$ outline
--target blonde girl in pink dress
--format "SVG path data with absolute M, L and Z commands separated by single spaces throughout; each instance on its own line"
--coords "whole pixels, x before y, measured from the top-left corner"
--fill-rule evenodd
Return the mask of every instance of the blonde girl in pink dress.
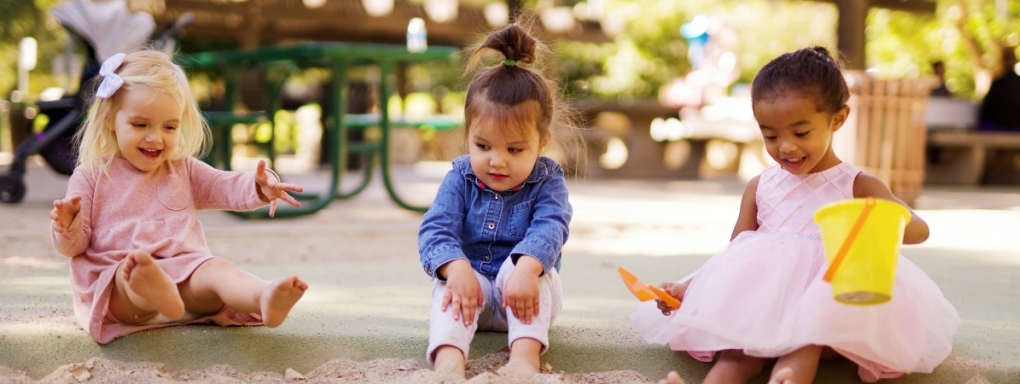
M 813 47 L 782 55 L 763 67 L 752 84 L 752 105 L 769 155 L 778 163 L 750 181 L 743 195 L 739 215 L 728 247 L 708 260 L 701 268 L 675 283 L 660 286 L 684 302 L 675 312 L 660 302 L 642 305 L 630 316 L 633 327 L 650 343 L 667 344 L 672 350 L 685 351 L 698 360 L 715 363 L 703 381 L 707 383 L 738 383 L 751 381 L 771 361 L 776 361 L 769 379 L 776 383 L 812 383 L 821 358 L 842 356 L 858 364 L 860 378 L 868 383 L 913 372 L 930 372 L 952 352 L 952 338 L 960 322 L 958 314 L 931 279 L 910 261 L 900 256 L 891 301 L 874 306 L 851 306 L 834 301 L 831 286 L 822 280 L 826 265 L 819 229 L 812 219 L 815 210 L 824 204 L 843 199 L 871 197 L 902 203 L 881 181 L 838 159 L 832 148 L 833 133 L 847 120 L 849 92 L 839 66 L 825 48 Z M 929 229 L 925 221 L 912 212 L 902 242 L 916 245 L 928 239 Z M 671 372 L 663 383 L 681 382 L 678 373 Z
M 212 256 L 195 212 L 205 209 L 251 210 L 269 203 L 272 216 L 278 198 L 295 206 L 300 204 L 287 192 L 303 190 L 298 186 L 284 183 L 260 161 L 255 173 L 222 172 L 194 158 L 204 151 L 210 132 L 193 98 L 184 72 L 163 52 L 142 49 L 128 54 L 117 54 L 104 62 L 95 100 L 84 127 L 75 139 L 80 143 L 78 164 L 70 179 L 66 197 L 55 201 L 51 214 L 51 238 L 58 251 L 71 258 L 74 311 L 80 326 L 98 343 L 105 344 L 118 337 L 141 330 L 188 323 L 213 322 L 222 325 L 280 325 L 307 288 L 307 284 L 293 275 L 269 283 L 241 270 L 225 259 Z

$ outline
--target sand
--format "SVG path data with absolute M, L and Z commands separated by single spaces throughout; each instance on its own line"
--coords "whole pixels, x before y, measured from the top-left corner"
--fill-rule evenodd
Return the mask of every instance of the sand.
M 23 373 L 0 366 L 0 382 L 13 384 L 42 383 L 103 383 L 126 382 L 163 383 L 249 383 L 258 384 L 281 383 L 391 383 L 424 384 L 428 383 L 503 384 L 526 383 L 550 384 L 558 383 L 595 384 L 641 384 L 654 382 L 637 372 L 628 370 L 593 373 L 559 373 L 549 371 L 554 368 L 546 365 L 541 373 L 529 380 L 514 379 L 501 376 L 497 371 L 508 359 L 508 352 L 496 352 L 468 362 L 468 380 L 462 380 L 441 374 L 421 366 L 415 360 L 383 359 L 359 362 L 348 359 L 337 359 L 326 362 L 312 371 L 303 373 L 288 368 L 285 372 L 256 372 L 245 374 L 227 365 L 216 365 L 200 371 L 169 371 L 164 364 L 149 362 L 124 362 L 99 358 L 93 358 L 79 364 L 64 365 L 36 382 Z

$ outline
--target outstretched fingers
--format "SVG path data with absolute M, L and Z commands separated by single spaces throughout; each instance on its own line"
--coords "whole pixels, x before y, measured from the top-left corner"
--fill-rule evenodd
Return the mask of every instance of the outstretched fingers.
M 275 214 L 277 203 L 277 199 L 283 200 L 291 205 L 295 207 L 299 207 L 302 205 L 295 198 L 287 193 L 287 191 L 302 192 L 303 188 L 296 185 L 284 183 L 280 183 L 270 180 L 269 185 L 270 193 L 268 197 L 270 198 L 270 215 L 272 218 Z
M 265 177 L 266 172 L 267 164 L 265 160 L 260 159 L 257 163 L 256 170 L 256 177 Z
M 291 205 L 295 207 L 300 207 L 301 203 L 287 192 L 303 192 L 303 187 L 293 184 L 281 182 L 276 176 L 270 177 L 270 173 L 267 169 L 265 160 L 259 160 L 256 169 L 255 178 L 261 192 L 269 200 L 270 206 L 270 216 L 274 218 L 277 205 L 277 199 L 283 200 Z
M 80 206 L 81 196 L 77 195 L 73 195 L 62 199 L 53 200 L 53 208 L 50 213 L 50 217 L 53 223 L 53 228 L 66 237 L 68 236 L 66 232 L 67 228 L 80 210 Z
M 298 207 L 300 206 L 300 202 L 286 192 L 303 192 L 303 187 L 297 185 L 286 183 L 273 183 L 276 184 L 271 187 L 277 195 L 276 197 L 285 201 L 293 206 Z

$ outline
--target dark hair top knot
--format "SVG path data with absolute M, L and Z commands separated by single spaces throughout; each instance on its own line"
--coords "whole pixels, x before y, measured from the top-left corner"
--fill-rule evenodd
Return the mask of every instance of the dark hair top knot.
M 500 52 L 506 59 L 516 63 L 527 64 L 533 64 L 536 60 L 536 54 L 538 43 L 533 37 L 529 35 L 525 29 L 515 23 L 505 28 L 491 34 L 477 50 L 490 49 Z
M 555 84 L 545 79 L 533 66 L 522 67 L 522 64 L 536 64 L 541 43 L 530 35 L 525 28 L 516 24 L 512 24 L 490 34 L 484 42 L 474 50 L 467 64 L 469 72 L 480 62 L 482 56 L 490 50 L 497 51 L 504 56 L 498 64 L 486 67 L 468 85 L 465 109 L 465 125 L 471 127 L 476 118 L 482 116 L 491 118 L 496 116 L 506 124 L 520 127 L 537 126 L 541 137 L 545 137 L 554 118 L 555 102 Z

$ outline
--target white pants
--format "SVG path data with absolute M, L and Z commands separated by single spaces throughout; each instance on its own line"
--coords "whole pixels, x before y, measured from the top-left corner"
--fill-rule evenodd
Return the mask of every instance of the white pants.
M 479 281 L 484 302 L 482 307 L 475 312 L 475 321 L 469 326 L 464 326 L 463 320 L 453 320 L 453 311 L 450 307 L 443 313 L 442 306 L 447 282 L 434 279 L 433 298 L 429 321 L 430 325 L 429 342 L 426 356 L 430 364 L 434 364 L 434 352 L 441 346 L 448 345 L 458 348 L 468 357 L 470 344 L 476 331 L 508 332 L 508 345 L 521 338 L 531 338 L 541 342 L 543 354 L 549 347 L 548 332 L 553 321 L 562 308 L 562 284 L 556 269 L 551 269 L 539 278 L 539 305 L 538 314 L 532 318 L 531 324 L 524 324 L 513 315 L 510 309 L 502 307 L 502 297 L 505 285 L 515 267 L 509 256 L 500 268 L 495 280 L 490 280 L 476 271 L 475 274 Z

